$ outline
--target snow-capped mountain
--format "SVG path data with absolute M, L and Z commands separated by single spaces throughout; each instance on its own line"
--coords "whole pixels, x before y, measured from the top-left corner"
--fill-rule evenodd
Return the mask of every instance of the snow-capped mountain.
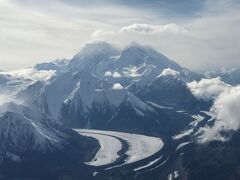
M 138 88 L 140 88 L 155 80 L 162 70 L 166 68 L 170 68 L 180 72 L 184 80 L 189 81 L 193 80 L 200 79 L 201 76 L 182 67 L 175 62 L 163 55 L 159 52 L 152 48 L 148 46 L 140 45 L 136 43 L 133 43 L 126 47 L 121 50 L 116 48 L 112 45 L 105 42 L 95 42 L 97 43 L 88 44 L 72 59 L 69 65 L 69 70 L 76 70 L 80 71 L 83 70 L 91 73 L 97 75 L 103 79 L 107 80 L 112 83 L 121 83 L 125 87 L 132 86 L 131 90 L 133 91 Z
M 116 56 L 119 54 L 119 50 L 108 43 L 104 42 L 92 42 L 94 43 L 89 43 L 84 46 L 79 53 L 74 56 L 70 62 L 68 66 L 69 69 L 74 70 L 86 71 L 92 73 L 100 74 L 105 73 L 101 71 L 103 71 L 110 66 L 114 59 L 114 56 Z
M 232 85 L 236 85 L 240 84 L 240 69 L 236 68 L 233 68 L 228 70 L 226 69 L 221 69 L 218 71 L 213 71 L 207 72 L 205 73 L 206 77 L 211 78 L 213 78 L 220 77 L 222 81 L 223 81 L 227 83 Z
M 40 94 L 33 103 L 36 108 L 40 111 L 53 117 L 56 119 L 60 119 L 63 123 L 71 127 L 105 128 L 111 123 L 115 122 L 114 118 L 116 119 L 116 115 L 120 110 L 122 106 L 126 105 L 131 106 L 136 117 L 139 116 L 139 117 L 143 116 L 149 112 L 154 113 L 152 108 L 150 107 L 124 88 L 119 84 L 111 84 L 92 75 L 86 72 L 79 72 L 75 73 L 69 72 L 64 74 L 63 74 L 51 83 L 45 86 L 42 90 Z
M 198 143 L 198 134 L 200 129 L 204 127 L 210 128 L 215 120 L 215 116 L 208 112 L 213 102 L 207 102 L 198 99 L 194 96 L 186 83 L 193 80 L 199 80 L 202 76 L 182 67 L 178 64 L 151 47 L 133 43 L 122 49 L 104 42 L 86 44 L 80 52 L 70 60 L 59 60 L 48 63 L 37 64 L 34 68 L 30 68 L 6 72 L 0 72 L 0 90 L 6 94 L 11 92 L 11 98 L 18 104 L 10 103 L 0 106 L 0 179 L 28 178 L 39 179 L 97 179 L 101 180 L 120 179 L 177 179 L 181 180 L 198 179 L 220 179 L 231 179 L 231 173 L 238 177 L 237 170 L 239 155 L 238 151 L 239 143 L 239 135 L 233 134 L 234 139 L 229 144 L 214 142 L 204 145 Z M 208 74 L 208 77 L 219 76 L 236 85 L 238 81 L 238 70 L 232 70 L 219 73 Z M 223 157 L 229 152 L 227 164 L 215 154 L 219 154 Z M 220 175 L 214 173 L 221 170 Z

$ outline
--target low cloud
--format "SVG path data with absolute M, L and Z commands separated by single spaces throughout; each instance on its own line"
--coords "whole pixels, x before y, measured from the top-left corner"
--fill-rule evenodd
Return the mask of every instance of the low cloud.
M 34 80 L 36 81 L 40 80 L 44 80 L 46 81 L 50 79 L 54 74 L 55 76 L 55 71 L 53 70 L 42 70 L 38 71 L 33 68 L 27 68 L 25 69 L 21 69 L 13 71 L 3 72 L 1 73 L 6 74 L 17 78 L 28 79 Z
M 160 34 L 166 35 L 181 34 L 185 34 L 189 31 L 183 27 L 179 26 L 178 25 L 174 23 L 170 23 L 170 24 L 159 25 L 145 24 L 132 24 L 125 26 L 119 28 L 114 31 L 101 30 L 97 30 L 92 33 L 91 36 L 94 39 L 102 39 L 115 38 L 119 39 L 127 37 L 129 38 L 129 35 L 133 34 L 136 35 L 144 35 L 148 36 L 155 35 L 162 35 Z M 130 38 L 131 40 L 132 42 L 132 38 Z
M 215 140 L 222 141 L 227 141 L 229 137 L 226 137 L 226 135 L 230 135 L 229 132 L 236 131 L 240 129 L 240 85 L 234 87 L 227 84 L 221 81 L 220 78 L 215 78 L 213 79 L 203 79 L 199 82 L 193 81 L 195 82 L 188 83 L 188 87 L 190 88 L 192 92 L 197 98 L 205 100 L 213 100 L 213 104 L 210 110 L 211 113 L 215 119 L 213 126 L 208 126 L 200 128 L 198 132 L 197 131 L 198 136 L 198 140 L 200 143 L 204 143 Z
M 122 27 L 120 30 L 121 33 L 133 33 L 150 34 L 169 33 L 186 33 L 187 31 L 186 29 L 177 25 L 173 23 L 170 24 L 160 25 L 141 24 L 134 24 Z
M 105 31 L 101 30 L 97 30 L 93 32 L 91 36 L 93 38 L 100 38 L 109 36 L 114 35 L 114 32 L 112 31 Z
M 0 96 L 0 106 L 3 105 L 3 104 L 11 101 L 11 96 L 6 94 L 3 94 L 1 91 Z
M 193 94 L 194 95 L 199 99 L 206 100 L 206 101 L 211 100 L 212 100 L 216 99 L 219 95 L 225 91 L 230 89 L 231 87 L 231 86 L 227 84 L 222 81 L 221 81 L 219 77 L 211 79 L 203 79 L 198 82 L 196 81 L 191 82 L 187 84 L 187 85 Z
M 226 132 L 236 131 L 240 129 L 240 110 L 239 112 L 240 106 L 240 86 L 236 86 L 229 89 L 220 94 L 216 99 L 210 111 L 214 114 L 215 118 L 215 122 L 213 126 L 214 127 L 204 127 L 199 130 L 198 134 L 200 135 L 199 138 L 199 142 L 204 143 L 214 140 L 227 141 L 229 137 L 227 137 L 222 134 Z

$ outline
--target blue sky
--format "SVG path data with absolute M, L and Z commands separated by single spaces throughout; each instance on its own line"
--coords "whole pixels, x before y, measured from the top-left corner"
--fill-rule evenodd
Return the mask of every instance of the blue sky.
M 225 67 L 229 68 L 233 67 L 240 66 L 240 57 L 239 53 L 240 45 L 240 36 L 239 38 L 240 25 L 239 0 L 233 0 L 130 0 L 40 0 L 0 0 L 0 69 L 13 69 L 31 66 L 36 63 L 61 58 L 69 58 L 79 51 L 82 45 L 86 42 L 98 40 L 105 40 L 123 46 L 133 41 L 151 45 L 160 51 L 184 66 L 194 70 L 201 70 Z

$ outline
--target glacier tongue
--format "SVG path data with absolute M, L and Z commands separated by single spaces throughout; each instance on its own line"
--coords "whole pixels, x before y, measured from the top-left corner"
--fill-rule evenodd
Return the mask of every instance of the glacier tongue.
M 92 137 L 98 140 L 100 144 L 101 148 L 100 149 L 95 156 L 90 162 L 86 162 L 86 164 L 93 166 L 100 166 L 109 164 L 113 163 L 120 157 L 118 154 L 118 152 L 122 149 L 122 145 L 120 141 L 117 139 L 108 135 L 104 134 L 97 133 L 93 132 L 91 133 L 82 131 L 78 129 L 76 131 L 82 135 Z
M 117 154 L 122 146 L 119 145 L 119 142 L 114 141 L 113 139 L 119 138 L 127 143 L 129 147 L 127 151 L 125 153 L 127 156 L 124 163 L 116 166 L 113 166 L 112 168 L 136 162 L 144 159 L 149 157 L 153 155 L 161 150 L 164 144 L 162 140 L 160 138 L 147 136 L 144 135 L 127 133 L 111 131 L 92 130 L 86 129 L 74 129 L 80 134 L 93 137 L 99 140 L 102 147 L 95 157 L 89 164 L 95 166 L 106 165 L 112 162 L 118 158 Z M 111 146 L 112 143 L 116 145 L 115 147 L 107 148 L 107 147 Z M 96 160 L 96 162 L 93 161 Z

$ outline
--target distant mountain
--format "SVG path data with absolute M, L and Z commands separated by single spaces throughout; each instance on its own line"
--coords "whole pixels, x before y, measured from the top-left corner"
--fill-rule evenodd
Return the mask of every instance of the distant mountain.
M 209 78 L 211 78 L 220 77 L 222 81 L 223 81 L 227 83 L 232 85 L 236 85 L 240 84 L 240 69 L 234 68 L 227 70 L 226 69 L 222 69 L 218 71 L 214 71 L 206 72 L 205 75 Z
M 0 74 L 0 84 L 3 85 L 7 82 L 9 81 L 9 77 L 3 74 Z
M 40 63 L 35 65 L 34 68 L 35 69 L 39 71 L 40 70 L 48 70 L 63 71 L 65 70 L 69 62 L 69 60 L 65 59 L 61 59 L 63 60 L 57 60 L 45 63 Z
M 56 73 L 56 75 L 54 70 L 39 70 L 32 68 L 23 68 L 25 69 L 12 70 L 10 71 L 0 72 L 0 91 L 6 91 L 7 94 L 16 94 L 25 89 L 33 84 L 37 81 L 47 82 L 50 81 L 56 77 L 58 73 Z

